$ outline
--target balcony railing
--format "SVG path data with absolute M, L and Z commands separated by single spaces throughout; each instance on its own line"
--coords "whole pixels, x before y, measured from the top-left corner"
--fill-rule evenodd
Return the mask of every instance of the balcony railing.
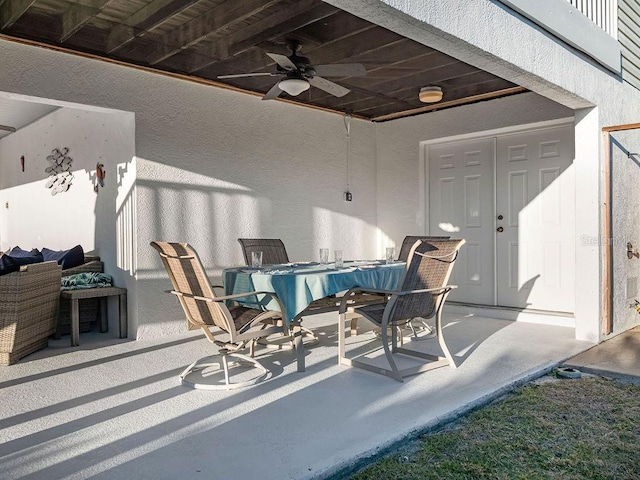
M 580 11 L 602 29 L 614 38 L 618 38 L 618 27 L 617 23 L 618 15 L 618 0 L 568 0 L 570 4 Z

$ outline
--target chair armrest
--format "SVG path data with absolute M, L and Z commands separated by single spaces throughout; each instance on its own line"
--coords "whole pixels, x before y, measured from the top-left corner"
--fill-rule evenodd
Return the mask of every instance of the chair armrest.
M 348 306 L 348 301 L 352 294 L 363 293 L 368 293 L 384 295 L 391 295 L 397 293 L 397 292 L 393 290 L 375 289 L 368 288 L 354 287 L 346 292 L 341 298 L 339 310 L 339 313 L 345 313 Z
M 168 290 L 164 293 L 170 293 L 179 296 L 185 297 L 192 298 L 196 300 L 210 302 L 222 302 L 228 300 L 253 296 L 261 294 L 270 296 L 275 299 L 279 300 L 276 294 L 272 292 L 262 291 L 255 291 L 223 296 L 218 296 L 214 298 L 206 297 L 199 296 L 176 291 L 172 290 Z
M 349 297 L 354 293 L 373 293 L 394 296 L 403 296 L 412 294 L 427 293 L 432 293 L 435 295 L 441 295 L 458 287 L 455 285 L 447 285 L 447 286 L 429 289 L 422 289 L 407 291 L 400 291 L 377 289 L 368 289 L 357 287 L 355 287 L 347 291 L 342 298 L 339 309 L 339 314 L 345 313 L 349 306 L 348 303 Z
M 422 289 L 407 291 L 397 291 L 392 293 L 395 295 L 401 296 L 405 295 L 425 293 L 432 293 L 438 295 L 454 289 L 458 287 L 454 285 L 447 285 L 447 286 L 435 288 L 427 289 Z

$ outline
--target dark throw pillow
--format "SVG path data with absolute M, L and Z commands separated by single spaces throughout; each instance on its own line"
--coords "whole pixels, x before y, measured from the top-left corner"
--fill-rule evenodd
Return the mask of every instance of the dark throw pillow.
M 32 249 L 31 251 L 27 251 L 22 249 L 18 246 L 16 246 L 11 249 L 7 254 L 13 257 L 30 257 L 36 255 L 41 252 L 36 249 Z
M 14 256 L 5 254 L 5 255 L 0 256 L 0 276 L 18 271 L 22 265 L 26 265 L 35 263 L 39 263 L 43 262 L 43 255 L 40 251 L 35 254 L 26 256 Z
M 20 266 L 14 257 L 5 254 L 0 257 L 0 276 L 15 272 L 19 270 Z
M 61 265 L 63 270 L 76 267 L 84 263 L 84 251 L 80 244 L 68 250 L 56 251 L 45 248 L 42 249 L 42 253 L 45 261 L 57 261 L 58 264 Z

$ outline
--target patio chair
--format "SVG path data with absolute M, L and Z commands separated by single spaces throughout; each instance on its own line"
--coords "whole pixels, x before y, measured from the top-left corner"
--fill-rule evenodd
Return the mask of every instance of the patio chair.
M 256 342 L 269 336 L 283 331 L 280 312 L 246 307 L 235 304 L 236 299 L 265 295 L 281 303 L 276 295 L 268 292 L 253 292 L 223 296 L 216 296 L 196 251 L 188 243 L 151 242 L 151 246 L 157 250 L 166 269 L 174 289 L 166 292 L 177 296 L 189 323 L 194 328 L 200 328 L 208 340 L 219 347 L 220 362 L 205 362 L 197 360 L 187 367 L 179 376 L 182 384 L 198 389 L 229 389 L 243 387 L 260 382 L 269 374 L 269 370 L 253 358 Z M 193 372 L 214 366 L 221 366 L 224 373 L 224 383 L 198 383 L 189 377 Z M 257 368 L 263 374 L 248 380 L 232 383 L 230 379 L 230 364 Z M 214 337 L 210 327 L 217 327 L 226 334 L 224 340 Z M 250 356 L 240 354 L 249 346 Z M 237 362 L 229 362 L 230 357 Z
M 403 241 L 399 252 L 397 261 L 403 262 L 407 262 L 409 257 L 410 252 L 417 240 L 427 241 L 442 240 L 446 240 L 450 238 L 449 236 L 434 236 L 416 235 L 411 236 L 405 236 Z
M 251 265 L 251 254 L 255 251 L 262 251 L 262 263 L 266 265 L 272 265 L 289 263 L 289 259 L 286 250 L 285 246 L 281 239 L 238 238 L 238 242 L 241 244 L 242 250 L 246 264 L 249 266 Z
M 427 321 L 423 318 L 418 317 L 407 320 L 406 324 L 397 326 L 400 337 L 400 343 L 403 344 L 402 328 L 407 328 L 411 329 L 412 335 L 414 340 L 429 338 L 431 338 L 435 333 L 431 327 L 425 322 Z M 402 262 L 407 262 L 410 252 L 416 241 L 420 240 L 424 241 L 443 240 L 449 239 L 449 236 L 432 236 L 417 235 L 413 236 L 405 236 L 400 249 L 397 261 Z M 353 317 L 351 320 L 351 335 L 357 335 L 357 321 L 358 317 Z M 420 336 L 418 329 L 421 329 L 422 331 L 427 333 L 427 335 Z M 417 328 L 414 323 L 420 323 L 420 326 Z
M 401 382 L 404 377 L 447 365 L 456 368 L 456 363 L 447 346 L 442 332 L 441 313 L 448 294 L 455 286 L 447 284 L 459 251 L 465 240 L 454 239 L 442 240 L 416 241 L 410 253 L 404 278 L 400 288 L 394 291 L 355 289 L 350 290 L 345 297 L 351 292 L 362 292 L 367 291 L 385 295 L 388 299 L 385 304 L 366 305 L 358 307 L 351 307 L 343 300 L 339 310 L 339 349 L 340 363 L 358 367 L 389 376 Z M 382 345 L 389 368 L 382 367 L 356 359 L 348 359 L 345 354 L 344 325 L 351 315 L 362 316 L 381 328 Z M 398 347 L 396 325 L 404 325 L 410 318 L 434 318 L 438 342 L 444 356 L 428 354 L 405 348 Z M 394 357 L 395 353 L 419 358 L 427 362 L 401 370 L 397 367 Z M 391 348 L 389 348 L 388 327 L 391 327 Z

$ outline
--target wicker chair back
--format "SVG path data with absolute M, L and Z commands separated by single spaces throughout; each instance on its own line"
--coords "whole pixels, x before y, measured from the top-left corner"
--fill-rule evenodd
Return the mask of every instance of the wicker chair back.
M 204 299 L 215 299 L 215 294 L 200 260 L 195 250 L 188 243 L 151 242 L 152 246 L 159 252 L 166 270 L 190 324 L 197 328 L 207 325 L 214 325 L 233 335 L 236 333 L 233 319 L 223 302 L 208 301 Z
M 401 289 L 403 291 L 442 288 L 447 285 L 460 247 L 464 244 L 464 240 L 457 239 L 449 240 L 417 240 L 414 244 L 409 255 L 409 261 Z M 429 292 L 398 296 L 391 319 L 392 322 L 404 321 L 414 317 L 430 318 L 434 316 L 443 297 Z
M 247 265 L 251 265 L 251 253 L 255 251 L 262 251 L 262 263 L 265 265 L 272 265 L 289 263 L 289 259 L 286 250 L 285 246 L 281 239 L 260 239 L 238 238 L 238 240 L 241 245 L 245 261 Z

